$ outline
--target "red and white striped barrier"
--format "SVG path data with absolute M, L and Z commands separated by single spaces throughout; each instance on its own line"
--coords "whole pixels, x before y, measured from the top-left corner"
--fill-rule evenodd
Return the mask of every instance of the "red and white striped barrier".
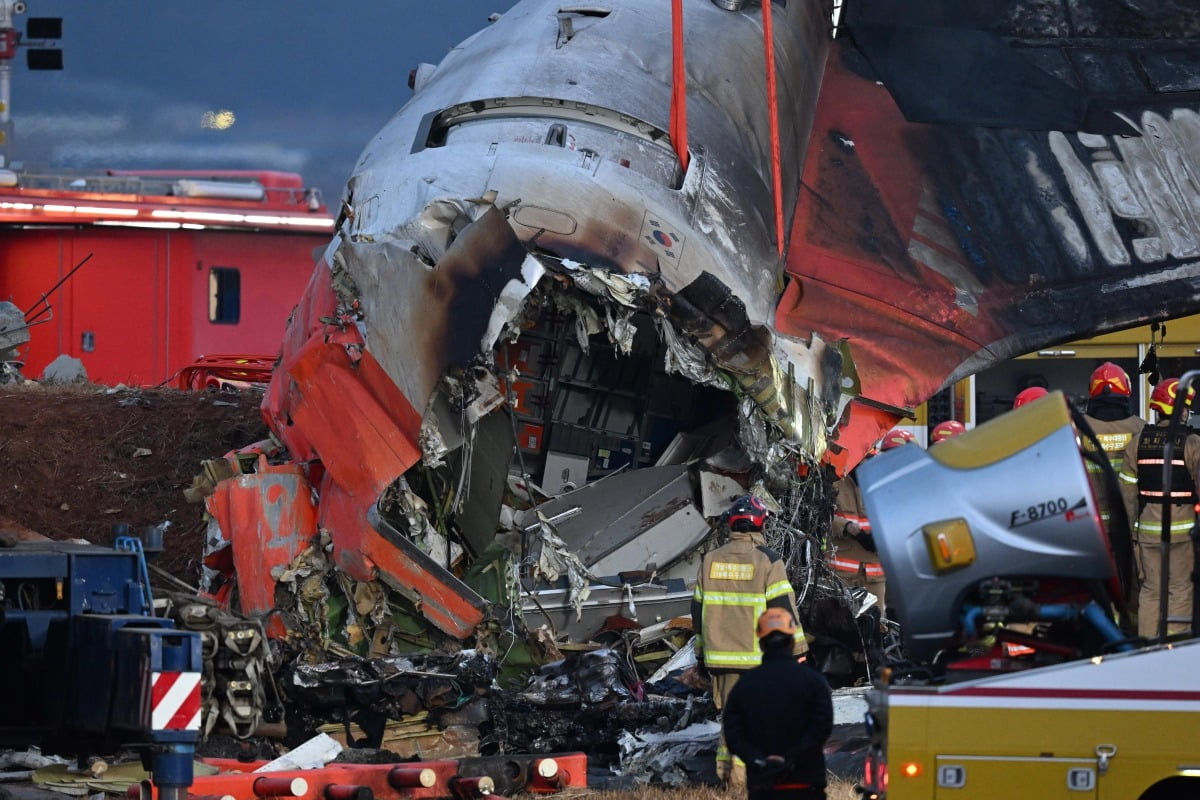
M 151 686 L 151 730 L 200 730 L 202 700 L 201 693 L 201 672 L 186 671 L 188 672 L 153 672 Z

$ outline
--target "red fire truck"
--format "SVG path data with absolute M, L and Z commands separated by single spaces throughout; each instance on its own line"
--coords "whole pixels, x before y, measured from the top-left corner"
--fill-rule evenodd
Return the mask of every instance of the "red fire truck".
M 299 175 L 279 172 L 111 171 L 102 174 L 46 173 L 0 169 L 0 296 L 24 310 L 31 340 L 21 351 L 25 376 L 36 378 L 59 353 L 81 359 L 92 381 L 109 384 L 151 385 L 163 382 L 201 356 L 217 353 L 277 354 L 287 318 L 311 274 L 315 254 L 330 241 L 335 223 L 316 190 L 305 187 Z

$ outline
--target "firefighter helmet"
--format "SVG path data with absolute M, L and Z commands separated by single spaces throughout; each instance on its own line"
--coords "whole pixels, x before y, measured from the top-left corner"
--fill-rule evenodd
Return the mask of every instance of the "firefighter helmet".
M 756 637 L 760 639 L 775 633 L 781 633 L 790 636 L 794 636 L 797 630 L 795 621 L 790 611 L 777 607 L 767 608 L 757 619 Z
M 966 428 L 961 422 L 954 420 L 947 420 L 936 425 L 931 432 L 931 443 L 937 443 L 962 434 L 966 432 Z
M 736 499 L 725 514 L 726 519 L 732 531 L 756 531 L 762 529 L 769 511 L 760 499 L 749 495 L 745 495 Z
M 1106 392 L 1115 395 L 1129 397 L 1132 391 L 1131 381 L 1126 371 L 1114 363 L 1106 361 L 1096 368 L 1091 375 L 1089 386 L 1089 397 L 1096 397 Z
M 1165 416 L 1169 416 L 1173 413 L 1179 385 L 1179 378 L 1168 378 L 1160 381 L 1153 389 L 1149 403 L 1149 407 Z M 1188 395 L 1184 405 L 1190 407 L 1195 394 L 1195 390 L 1189 388 Z
M 1014 409 L 1018 408 L 1048 394 L 1048 389 L 1041 387 L 1035 386 L 1024 389 L 1016 395 L 1013 405 Z
M 879 448 L 882 451 L 887 451 L 914 441 L 914 435 L 909 431 L 902 428 L 894 428 L 885 435 L 882 439 Z

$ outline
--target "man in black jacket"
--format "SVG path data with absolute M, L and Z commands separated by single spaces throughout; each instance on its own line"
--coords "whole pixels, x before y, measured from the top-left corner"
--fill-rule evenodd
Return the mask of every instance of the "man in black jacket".
M 759 618 L 757 632 L 763 657 L 761 665 L 746 672 L 734 687 L 728 699 L 723 716 L 724 735 L 729 749 L 747 764 L 748 800 L 825 800 L 826 773 L 823 748 L 832 731 L 833 719 L 831 690 L 823 675 L 817 670 L 797 662 L 792 650 L 796 622 L 789 611 L 779 608 L 768 608 Z

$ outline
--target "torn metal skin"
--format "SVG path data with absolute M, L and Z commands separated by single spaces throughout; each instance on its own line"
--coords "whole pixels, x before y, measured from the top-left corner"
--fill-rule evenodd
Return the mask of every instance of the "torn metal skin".
M 746 464 L 761 472 L 815 458 L 804 450 L 813 440 L 794 412 L 809 409 L 809 395 L 786 378 L 766 327 L 752 325 L 743 306 L 714 276 L 705 273 L 678 295 L 665 291 L 661 276 L 613 272 L 522 246 L 500 208 L 489 204 L 472 223 L 454 215 L 455 236 L 431 273 L 445 273 L 409 286 L 423 299 L 399 306 L 387 305 L 396 290 L 380 282 L 379 274 L 398 249 L 371 241 L 363 255 L 347 237 L 331 254 L 323 300 L 307 297 L 294 316 L 279 378 L 271 386 L 264 409 L 290 455 L 305 465 L 287 467 L 313 483 L 274 497 L 279 504 L 316 502 L 303 524 L 291 525 L 292 538 L 272 550 L 279 564 L 292 560 L 317 530 L 328 531 L 333 563 L 358 581 L 382 580 L 445 635 L 464 640 L 489 614 L 489 601 L 455 577 L 464 544 L 486 547 L 489 531 L 462 531 L 458 516 L 470 512 L 473 484 L 546 468 L 545 460 L 568 427 L 571 403 L 594 418 L 599 412 L 587 395 L 606 396 L 578 374 L 551 378 L 541 412 L 552 432 L 549 447 L 526 449 L 521 463 L 472 464 L 479 423 L 495 415 L 533 421 L 514 393 L 525 371 L 502 363 L 526 336 L 543 348 L 559 347 L 559 358 L 594 359 L 591 342 L 606 339 L 606 364 L 635 355 L 664 385 L 638 402 L 628 381 L 611 388 L 636 400 L 626 414 L 626 433 L 648 424 L 637 404 L 667 401 L 679 388 L 666 371 L 673 368 L 703 385 L 689 389 L 728 396 L 722 413 L 692 415 L 739 429 Z M 262 515 L 262 506 L 222 500 L 231 490 L 222 489 L 209 504 L 232 532 L 232 552 L 257 552 L 261 539 L 238 548 L 237 533 L 251 528 L 233 522 L 233 514 Z M 424 312 L 413 336 L 372 339 L 372 313 L 390 320 L 419 312 Z M 244 598 L 264 597 L 246 611 L 262 614 L 275 594 L 265 570 L 239 569 L 238 582 L 257 584 Z M 517 561 L 536 548 L 546 569 L 529 574 L 552 584 L 560 575 L 544 563 L 550 551 L 527 538 L 511 552 Z M 636 453 L 623 453 L 627 469 L 661 456 L 667 441 L 642 440 Z M 575 569 L 569 600 L 579 618 L 593 574 Z M 393 377 L 384 364 L 419 352 L 426 369 Z M 652 563 L 628 563 L 612 571 L 655 574 Z M 673 613 L 686 613 L 687 587 L 680 587 Z M 239 485 L 261 483 L 268 471 L 238 477 Z M 447 205 L 441 202 L 425 219 L 445 220 Z M 581 482 L 598 477 L 594 452 Z M 304 342 L 296 332 L 307 325 L 312 331 Z M 492 517 L 490 536 L 498 532 L 498 518 Z M 598 422 L 589 435 L 607 431 Z M 666 554 L 677 562 L 685 553 Z M 378 288 L 374 298 L 363 287 Z

